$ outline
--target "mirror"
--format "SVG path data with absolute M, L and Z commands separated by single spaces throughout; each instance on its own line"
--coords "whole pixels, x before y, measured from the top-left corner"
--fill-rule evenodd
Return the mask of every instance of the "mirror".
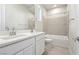
M 6 30 L 4 31 L 8 30 L 8 27 L 10 29 L 15 28 L 17 30 L 25 30 L 34 29 L 35 25 L 34 26 L 35 22 L 35 9 L 33 4 L 8 4 L 2 5 L 1 3 L 0 8 L 0 31 Z M 3 21 L 3 19 L 4 19 L 4 20 Z

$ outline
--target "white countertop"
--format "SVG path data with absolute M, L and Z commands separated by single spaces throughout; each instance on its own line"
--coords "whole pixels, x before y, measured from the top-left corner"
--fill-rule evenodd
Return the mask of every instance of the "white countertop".
M 0 47 L 1 47 L 11 44 L 24 40 L 26 40 L 24 38 L 28 39 L 41 34 L 45 32 L 31 32 L 33 33 L 30 32 L 26 33 L 20 33 L 16 35 L 21 35 L 19 36 L 14 38 L 8 39 L 1 39 L 5 37 L 5 36 L 0 36 Z M 9 35 L 5 35 L 7 36 Z

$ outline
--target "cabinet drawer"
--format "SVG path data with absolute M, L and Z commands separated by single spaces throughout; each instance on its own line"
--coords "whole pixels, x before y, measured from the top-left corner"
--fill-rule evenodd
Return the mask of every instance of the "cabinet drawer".
M 19 51 L 25 48 L 26 47 L 27 47 L 33 43 L 34 38 L 30 39 L 26 39 L 23 41 L 18 42 L 11 45 L 5 46 L 7 47 L 0 48 L 0 54 L 6 54 L 10 55 L 15 54 Z
M 44 38 L 46 36 L 43 34 L 36 36 L 36 40 L 39 40 Z

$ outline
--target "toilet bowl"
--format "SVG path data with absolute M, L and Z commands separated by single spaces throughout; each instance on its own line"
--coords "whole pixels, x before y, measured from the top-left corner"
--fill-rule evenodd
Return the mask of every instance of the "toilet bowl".
M 45 41 L 46 44 L 51 44 L 49 43 L 53 42 L 53 39 L 50 39 L 46 38 Z
M 46 45 L 45 49 L 48 50 L 54 47 L 53 44 L 53 39 L 47 39 L 46 37 L 45 41 L 45 45 Z

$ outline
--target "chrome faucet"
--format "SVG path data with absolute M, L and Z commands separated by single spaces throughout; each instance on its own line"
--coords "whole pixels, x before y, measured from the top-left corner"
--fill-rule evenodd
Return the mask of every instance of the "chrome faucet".
M 16 35 L 16 32 L 14 26 L 10 32 L 11 37 L 12 35 Z
M 12 35 L 16 35 L 16 32 L 14 27 L 10 29 L 9 27 L 6 27 L 6 30 L 9 31 L 9 35 L 12 36 Z

